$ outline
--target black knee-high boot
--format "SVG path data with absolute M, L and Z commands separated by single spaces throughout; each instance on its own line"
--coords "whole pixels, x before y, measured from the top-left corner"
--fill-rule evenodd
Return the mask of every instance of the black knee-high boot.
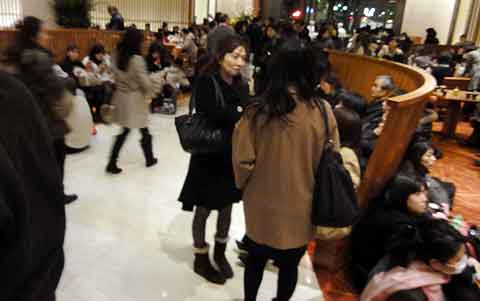
M 122 172 L 122 168 L 121 170 L 117 165 L 117 161 L 122 147 L 125 142 L 128 135 L 128 130 L 125 134 L 125 132 L 117 136 L 111 151 L 109 162 L 107 166 L 106 171 L 108 173 L 114 174 L 118 174 Z
M 144 134 L 140 142 L 142 149 L 143 150 L 146 162 L 146 167 L 150 167 L 155 165 L 159 162 L 158 161 L 154 156 L 153 154 L 152 137 L 150 134 Z

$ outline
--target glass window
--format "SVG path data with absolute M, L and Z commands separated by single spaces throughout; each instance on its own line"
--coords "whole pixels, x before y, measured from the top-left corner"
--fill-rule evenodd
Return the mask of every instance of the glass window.
M 0 27 L 13 27 L 18 20 L 22 18 L 22 9 L 21 5 L 20 0 L 0 0 Z

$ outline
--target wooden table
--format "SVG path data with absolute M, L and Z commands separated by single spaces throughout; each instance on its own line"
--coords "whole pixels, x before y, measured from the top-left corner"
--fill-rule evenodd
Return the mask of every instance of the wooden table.
M 476 92 L 461 91 L 457 91 L 446 89 L 444 96 L 437 95 L 439 100 L 442 100 L 448 102 L 448 112 L 447 117 L 443 125 L 442 131 L 442 135 L 449 138 L 454 138 L 455 136 L 456 130 L 458 123 L 462 116 L 462 103 L 475 103 L 480 104 L 480 93 Z

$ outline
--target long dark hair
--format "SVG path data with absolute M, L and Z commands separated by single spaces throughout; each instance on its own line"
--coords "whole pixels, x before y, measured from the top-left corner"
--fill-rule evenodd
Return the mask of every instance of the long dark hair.
M 311 48 L 305 49 L 281 49 L 271 59 L 266 76 L 268 79 L 265 90 L 257 99 L 257 109 L 253 120 L 255 124 L 260 116 L 266 117 L 266 123 L 274 119 L 278 119 L 288 122 L 287 115 L 295 110 L 297 99 L 309 103 L 318 105 L 318 101 L 314 97 L 314 90 L 317 80 L 316 73 L 313 69 L 315 59 Z M 289 90 L 290 87 L 294 87 L 298 98 L 295 98 Z
M 210 75 L 215 73 L 219 71 L 221 62 L 227 54 L 233 52 L 236 48 L 240 47 L 244 47 L 248 55 L 249 52 L 249 46 L 247 41 L 238 35 L 230 35 L 220 41 L 217 48 L 218 50 L 215 55 L 210 57 L 208 63 L 203 66 L 200 66 L 200 75 Z
M 129 27 L 126 31 L 122 39 L 119 43 L 117 47 L 118 54 L 117 63 L 119 70 L 126 71 L 131 57 L 134 55 L 141 55 L 141 48 L 143 41 L 143 33 L 133 27 Z
M 432 148 L 430 144 L 428 142 L 424 142 L 420 141 L 421 142 L 416 142 L 411 145 L 410 146 L 407 152 L 407 158 L 413 165 L 416 171 L 422 175 L 423 176 L 429 173 L 429 170 L 422 163 L 422 158 L 425 153 L 430 149 Z

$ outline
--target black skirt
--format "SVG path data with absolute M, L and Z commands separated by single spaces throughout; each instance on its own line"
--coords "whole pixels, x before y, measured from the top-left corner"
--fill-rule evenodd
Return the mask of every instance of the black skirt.
M 186 211 L 193 211 L 194 206 L 198 206 L 213 210 L 221 210 L 241 200 L 241 191 L 236 188 L 235 184 L 231 154 L 227 155 L 213 156 L 203 155 L 192 155 L 188 172 L 179 200 L 183 205 L 182 209 Z

